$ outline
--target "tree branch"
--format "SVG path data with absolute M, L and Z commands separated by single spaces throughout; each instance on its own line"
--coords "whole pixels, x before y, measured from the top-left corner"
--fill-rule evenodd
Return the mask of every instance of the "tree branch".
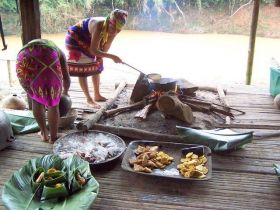
M 186 25 L 186 21 L 185 16 L 183 12 L 180 8 L 176 1 L 177 0 L 174 0 L 175 5 L 177 9 L 182 16 L 184 21 L 185 26 Z
M 238 11 L 245 7 L 249 5 L 254 1 L 252 0 L 249 1 L 249 2 L 239 7 L 230 17 L 230 18 L 234 16 Z

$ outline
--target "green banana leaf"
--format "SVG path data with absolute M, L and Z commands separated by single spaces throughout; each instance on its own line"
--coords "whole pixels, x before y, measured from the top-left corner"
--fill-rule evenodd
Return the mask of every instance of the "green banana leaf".
M 190 128 L 178 126 L 176 126 L 177 133 L 182 136 L 184 137 L 184 139 L 187 143 L 204 145 L 210 147 L 213 151 L 218 152 L 222 152 L 231 150 L 235 150 L 241 148 L 244 144 L 251 143 L 253 138 L 253 132 L 239 133 L 237 133 L 229 129 L 223 129 L 205 130 L 201 130 Z
M 15 172 L 10 179 L 4 186 L 2 195 L 2 199 L 5 207 L 12 210 L 36 210 L 34 209 L 47 210 L 51 209 L 54 210 L 66 210 L 89 209 L 91 205 L 96 198 L 99 190 L 99 184 L 91 174 L 89 163 L 83 160 L 77 156 L 72 156 L 65 160 L 60 159 L 57 155 L 46 155 L 40 158 L 30 160 L 27 164 L 18 171 Z M 84 176 L 88 178 L 87 184 L 79 191 L 67 197 L 62 200 L 46 200 L 42 203 L 36 196 L 36 190 L 33 194 L 31 184 L 32 175 L 40 166 L 46 170 L 52 167 L 66 172 L 66 177 L 68 177 L 67 173 L 75 168 L 79 168 L 79 170 L 84 172 Z
M 279 182 L 280 180 L 280 165 L 276 164 L 273 164 L 273 166 L 277 176 L 278 176 Z

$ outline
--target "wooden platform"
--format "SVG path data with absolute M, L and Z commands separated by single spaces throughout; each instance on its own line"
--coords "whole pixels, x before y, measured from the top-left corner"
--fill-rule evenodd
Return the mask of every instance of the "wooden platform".
M 227 97 L 231 106 L 246 111 L 246 115 L 238 117 L 231 126 L 243 131 L 248 130 L 254 130 L 255 134 L 253 142 L 247 145 L 244 149 L 222 155 L 214 154 L 212 158 L 213 164 L 213 174 L 212 179 L 205 181 L 187 181 L 183 182 L 169 179 L 148 177 L 141 175 L 137 175 L 122 170 L 120 166 L 120 161 L 112 170 L 99 172 L 93 170 L 93 174 L 100 184 L 100 191 L 96 200 L 91 209 L 105 210 L 112 209 L 128 210 L 137 209 L 141 210 L 146 209 L 152 210 L 161 209 L 175 209 L 179 210 L 184 209 L 280 209 L 280 184 L 272 167 L 273 163 L 280 163 L 280 112 L 272 107 L 273 99 L 269 95 L 267 90 L 260 90 L 253 87 L 241 86 L 227 87 L 228 92 Z M 17 136 L 17 140 L 11 147 L 0 152 L 0 189 L 2 194 L 3 185 L 13 173 L 27 163 L 28 159 L 39 157 L 44 154 L 52 153 L 52 145 L 40 141 L 36 134 L 25 135 Z M 77 89 L 73 89 L 70 93 L 75 99 L 75 104 L 82 104 L 84 99 L 82 93 Z M 107 97 L 114 91 L 114 83 L 107 82 L 102 91 Z M 4 209 L 2 202 L 0 202 L 0 209 Z

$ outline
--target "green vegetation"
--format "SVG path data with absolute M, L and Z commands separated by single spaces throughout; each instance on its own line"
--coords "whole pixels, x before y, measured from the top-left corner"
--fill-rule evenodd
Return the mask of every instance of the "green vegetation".
M 252 7 L 252 0 L 141 0 L 143 1 L 135 0 L 52 0 L 39 0 L 40 4 L 41 18 L 41 27 L 43 33 L 50 33 L 65 32 L 69 26 L 86 17 L 95 16 L 106 16 L 112 9 L 117 8 L 126 9 L 129 13 L 129 19 L 126 28 L 136 30 L 162 31 L 184 33 L 227 33 L 248 34 Z M 0 10 L 4 28 L 5 34 L 20 34 L 20 23 L 17 8 L 16 0 L 1 0 L 0 5 Z M 273 7 L 274 0 L 261 0 L 261 8 Z M 268 13 L 264 14 L 260 13 L 260 19 L 268 19 Z M 259 31 L 260 35 L 266 36 L 266 32 Z M 280 16 L 275 14 L 277 20 Z M 270 31 L 269 36 L 272 36 Z M 263 25 L 261 28 L 265 28 Z

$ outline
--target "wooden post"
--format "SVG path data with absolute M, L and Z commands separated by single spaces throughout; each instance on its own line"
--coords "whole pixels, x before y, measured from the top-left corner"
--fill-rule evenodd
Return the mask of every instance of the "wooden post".
M 41 38 L 40 16 L 39 1 L 39 0 L 19 0 L 20 11 L 22 28 L 22 41 L 23 45 L 34 39 L 38 39 Z
M 9 86 L 12 87 L 12 81 L 11 68 L 11 61 L 9 60 L 7 60 L 8 75 L 9 81 Z
M 40 17 L 39 0 L 19 0 L 20 14 L 21 18 L 22 30 L 22 44 L 24 45 L 28 43 L 30 41 L 34 39 L 40 39 L 41 37 Z M 32 107 L 31 99 L 27 95 L 29 107 L 30 111 Z
M 249 85 L 251 84 L 252 71 L 254 56 L 255 43 L 257 27 L 258 22 L 259 8 L 260 0 L 254 0 L 254 3 L 252 17 L 250 35 L 249 45 L 248 56 L 247 66 L 246 79 L 246 84 Z

